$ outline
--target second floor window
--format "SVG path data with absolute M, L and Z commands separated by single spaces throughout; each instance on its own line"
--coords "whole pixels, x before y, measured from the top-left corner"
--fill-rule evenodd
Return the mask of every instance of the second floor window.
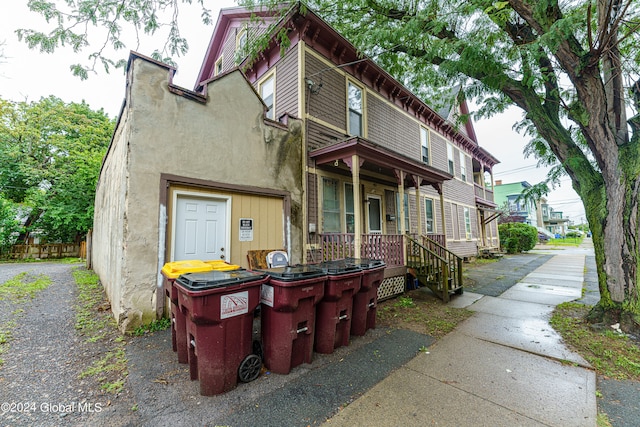
M 422 162 L 426 164 L 429 164 L 429 132 L 427 128 L 421 127 L 420 129 L 422 156 Z
M 223 58 L 222 56 L 216 61 L 215 66 L 215 72 L 214 70 L 216 76 L 222 73 L 223 69 Z
M 466 182 L 467 181 L 466 174 L 466 157 L 462 151 L 460 151 L 459 154 L 460 162 L 461 176 L 461 180 Z
M 447 148 L 448 166 L 448 171 L 451 175 L 455 175 L 454 164 L 454 149 L 452 145 L 451 144 L 447 144 Z
M 363 106 L 362 89 L 352 83 L 348 83 L 348 118 L 349 134 L 356 136 L 363 136 Z
M 260 84 L 260 95 L 267 107 L 266 117 L 275 120 L 275 111 L 274 107 L 275 95 L 275 79 L 273 74 L 265 80 Z

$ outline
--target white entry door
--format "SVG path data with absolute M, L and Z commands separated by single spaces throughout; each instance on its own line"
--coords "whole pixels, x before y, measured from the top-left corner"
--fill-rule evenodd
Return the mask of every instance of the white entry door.
M 368 232 L 371 234 L 382 234 L 382 218 L 381 199 L 379 196 L 375 196 L 369 195 L 367 199 L 368 201 Z
M 173 261 L 188 260 L 208 260 L 227 259 L 229 250 L 228 243 L 227 204 L 229 203 L 227 199 L 210 198 L 178 194 L 175 199 L 175 207 L 173 245 Z

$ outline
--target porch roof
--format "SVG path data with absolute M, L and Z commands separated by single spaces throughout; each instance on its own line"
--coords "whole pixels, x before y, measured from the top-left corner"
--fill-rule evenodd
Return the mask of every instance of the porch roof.
M 406 173 L 415 185 L 414 177 L 418 177 L 421 185 L 430 185 L 439 186 L 445 181 L 454 178 L 450 174 L 415 160 L 359 137 L 353 137 L 346 140 L 311 151 L 309 157 L 315 160 L 318 165 L 328 164 L 341 160 L 351 169 L 352 155 L 357 155 L 360 160 L 360 166 L 364 168 L 372 166 L 395 177 L 399 183 L 399 173 Z

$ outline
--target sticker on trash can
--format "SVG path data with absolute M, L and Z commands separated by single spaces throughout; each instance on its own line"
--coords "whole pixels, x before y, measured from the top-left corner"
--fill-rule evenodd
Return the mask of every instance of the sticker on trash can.
M 245 291 L 221 296 L 221 319 L 224 319 L 248 313 L 249 300 L 248 291 Z
M 263 284 L 261 288 L 261 303 L 266 305 L 270 307 L 273 307 L 274 301 L 274 290 L 273 286 Z

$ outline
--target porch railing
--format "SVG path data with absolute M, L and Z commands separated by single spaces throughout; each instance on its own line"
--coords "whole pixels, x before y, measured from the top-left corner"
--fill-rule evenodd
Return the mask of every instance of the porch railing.
M 387 267 L 401 266 L 405 265 L 404 261 L 403 250 L 404 240 L 402 235 L 376 234 L 362 234 L 360 254 L 356 254 L 354 241 L 355 235 L 352 233 L 335 233 L 330 234 L 323 234 L 321 237 L 322 261 L 334 260 L 349 257 L 377 259 L 384 261 Z
M 359 255 L 355 254 L 354 233 L 330 233 L 332 234 L 321 234 L 321 242 L 322 260 L 325 261 L 341 259 L 349 257 L 357 257 L 383 260 L 387 267 L 391 267 L 406 266 L 403 248 L 405 244 L 405 236 L 398 234 L 362 234 L 361 247 Z M 419 237 L 414 235 L 409 237 L 416 239 L 423 239 L 421 242 L 435 252 L 440 256 L 445 257 L 447 251 L 445 247 L 445 236 L 440 234 L 427 234 L 429 235 Z

